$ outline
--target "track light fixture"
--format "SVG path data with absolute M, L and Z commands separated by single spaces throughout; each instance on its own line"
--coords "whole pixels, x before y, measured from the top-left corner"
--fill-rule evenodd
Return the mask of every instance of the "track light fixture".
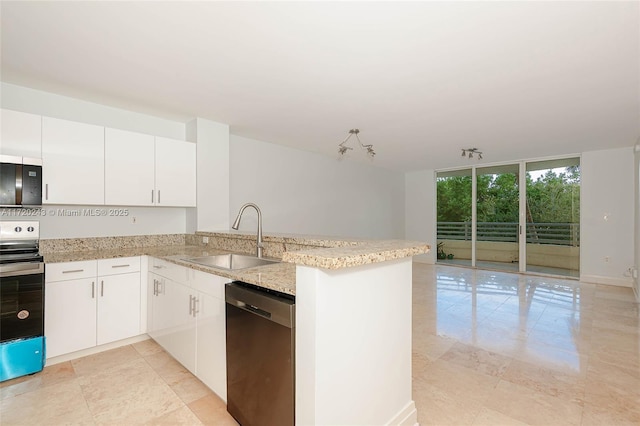
M 465 149 L 462 149 L 462 151 L 461 156 L 464 157 L 473 158 L 473 154 L 477 154 L 479 160 L 483 159 L 483 153 L 476 148 L 469 148 Z
M 372 160 L 376 154 L 371 144 L 365 145 L 361 142 L 358 135 L 360 131 L 358 128 L 349 130 L 347 137 L 340 143 L 338 151 L 341 156 L 344 156 L 349 150 L 353 150 L 353 148 L 346 145 L 347 142 L 354 134 L 360 146 L 364 150 L 366 150 L 366 153 Z

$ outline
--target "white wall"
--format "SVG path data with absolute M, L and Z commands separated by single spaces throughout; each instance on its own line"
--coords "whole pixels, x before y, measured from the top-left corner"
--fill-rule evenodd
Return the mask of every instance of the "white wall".
M 404 233 L 404 174 L 387 170 L 370 165 L 343 160 L 237 136 L 230 135 L 230 219 L 234 219 L 241 205 L 247 202 L 255 202 L 262 209 L 264 233 L 271 232 L 369 238 L 402 238 Z M 256 229 L 256 215 L 247 209 L 241 223 L 240 230 L 251 231 Z
M 410 172 L 405 175 L 405 189 L 406 193 L 405 212 L 405 238 L 411 240 L 424 241 L 432 246 L 431 251 L 425 255 L 415 256 L 413 260 L 432 264 L 435 263 L 436 245 L 436 198 L 435 171 L 431 170 L 423 170 L 425 171 Z
M 591 282 L 631 286 L 628 269 L 634 265 L 634 162 L 633 147 L 618 149 L 583 152 L 581 163 L 581 280 Z
M 22 217 L 15 218 L 3 217 L 2 220 L 38 220 L 40 224 L 40 235 L 41 239 L 123 236 L 157 234 L 181 234 L 186 232 L 185 227 L 186 220 L 184 208 L 157 207 L 152 208 L 140 207 L 79 206 L 72 206 L 46 205 L 39 212 L 40 216 L 22 218 Z M 105 210 L 113 209 L 118 210 L 124 209 L 128 211 L 128 216 L 93 216 L 87 213 L 96 209 Z
M 0 107 L 18 111 L 110 127 L 160 136 L 185 140 L 185 124 L 152 116 L 115 108 L 6 83 L 0 83 Z M 135 207 L 130 209 L 129 217 L 54 216 L 50 214 L 37 218 L 41 223 L 41 238 L 62 238 L 151 234 L 186 233 L 186 208 Z M 46 206 L 55 210 L 62 209 L 73 211 L 82 210 L 82 206 Z M 1 220 L 11 220 L 8 216 Z M 137 218 L 133 224 L 133 216 Z
M 187 232 L 221 230 L 229 227 L 229 125 L 198 118 L 187 123 L 187 140 L 197 143 L 197 204 L 195 224 L 187 224 Z

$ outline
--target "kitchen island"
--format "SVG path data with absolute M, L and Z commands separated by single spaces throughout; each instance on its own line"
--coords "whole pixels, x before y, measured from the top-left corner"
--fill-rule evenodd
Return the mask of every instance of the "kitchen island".
M 325 237 L 265 236 L 265 256 L 282 259 L 283 263 L 232 271 L 188 263 L 185 258 L 232 252 L 252 253 L 255 248 L 254 235 L 245 233 L 198 233 L 184 237 L 184 243 L 155 245 L 152 239 L 143 247 L 117 247 L 119 242 L 73 241 L 84 250 L 59 250 L 45 255 L 45 262 L 65 262 L 77 260 L 146 255 L 201 271 L 270 288 L 296 296 L 296 424 L 417 424 L 417 414 L 411 393 L 411 257 L 429 251 L 427 244 L 400 240 L 379 241 L 331 239 Z M 55 247 L 56 243 L 50 242 L 49 247 Z M 118 237 L 125 241 L 129 237 Z M 96 248 L 90 249 L 92 242 Z

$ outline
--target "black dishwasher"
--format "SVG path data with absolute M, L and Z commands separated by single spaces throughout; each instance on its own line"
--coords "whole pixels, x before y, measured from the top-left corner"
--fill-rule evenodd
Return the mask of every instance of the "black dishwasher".
M 241 282 L 232 282 L 225 287 L 226 313 L 227 394 L 227 411 L 243 426 L 276 426 L 294 425 L 295 411 L 295 297 L 286 294 Z

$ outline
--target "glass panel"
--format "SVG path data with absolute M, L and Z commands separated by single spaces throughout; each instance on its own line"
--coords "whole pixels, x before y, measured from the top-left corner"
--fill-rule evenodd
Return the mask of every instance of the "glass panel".
M 472 169 L 437 173 L 437 262 L 471 266 L 471 244 L 472 236 L 471 231 L 472 209 Z
M 579 277 L 580 203 L 580 158 L 573 158 L 549 161 L 531 162 L 526 165 L 527 174 L 526 178 L 527 186 L 526 215 L 527 229 L 526 252 L 527 271 L 575 277 Z
M 513 271 L 518 271 L 519 253 L 518 227 L 519 209 L 519 168 L 518 164 L 477 168 L 477 230 L 476 255 L 476 266 L 480 268 Z

